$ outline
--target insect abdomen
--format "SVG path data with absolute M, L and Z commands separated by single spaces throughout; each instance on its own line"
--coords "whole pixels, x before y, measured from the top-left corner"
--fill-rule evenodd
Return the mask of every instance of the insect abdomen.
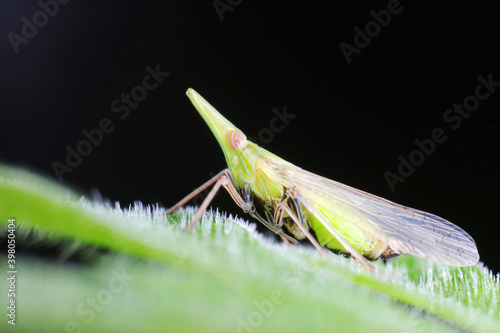
M 320 210 L 325 216 L 330 223 L 342 236 L 345 240 L 353 246 L 353 248 L 366 258 L 373 261 L 376 260 L 390 249 L 389 245 L 383 242 L 379 239 L 356 227 L 336 215 L 327 214 L 323 211 Z M 344 253 L 346 250 L 328 230 L 323 225 L 316 217 L 311 214 L 308 218 L 308 221 L 313 229 L 320 244 L 328 249 L 338 252 Z

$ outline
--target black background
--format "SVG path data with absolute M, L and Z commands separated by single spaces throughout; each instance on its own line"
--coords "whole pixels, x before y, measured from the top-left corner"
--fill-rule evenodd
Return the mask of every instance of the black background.
M 480 75 L 500 81 L 498 38 L 498 12 L 491 1 L 461 2 L 401 1 L 402 10 L 348 64 L 338 45 L 342 42 L 353 44 L 356 26 L 364 29 L 366 23 L 373 20 L 370 11 L 386 9 L 388 1 L 233 1 L 232 11 L 225 11 L 221 20 L 212 1 L 72 1 L 59 7 L 59 12 L 15 53 L 6 35 L 11 32 L 21 36 L 22 16 L 30 20 L 41 7 L 36 1 L 2 1 L 0 8 L 1 96 L 0 158 L 2 162 L 25 167 L 57 180 L 51 164 L 56 161 L 64 163 L 67 145 L 73 148 L 84 138 L 82 130 L 96 128 L 102 118 L 110 118 L 117 127 L 71 172 L 63 175 L 63 183 L 87 195 L 96 187 L 104 196 L 125 206 L 136 200 L 170 206 L 226 165 L 216 140 L 183 93 L 192 86 L 250 138 L 269 126 L 274 107 L 297 116 L 265 146 L 272 152 L 306 169 L 402 204 L 432 212 L 448 219 L 467 230 L 476 241 L 482 260 L 496 271 L 500 270 L 496 254 L 498 246 L 499 130 L 500 90 L 494 93 L 455 131 L 443 119 L 444 111 L 474 93 Z M 383 176 L 386 171 L 397 172 L 399 154 L 407 157 L 416 147 L 413 140 L 429 138 L 433 128 L 444 129 L 449 138 L 392 192 Z M 142 83 L 146 66 L 155 67 L 171 74 L 122 120 L 110 108 L 113 101 Z M 243 214 L 225 193 L 215 199 L 214 205 L 235 214 Z

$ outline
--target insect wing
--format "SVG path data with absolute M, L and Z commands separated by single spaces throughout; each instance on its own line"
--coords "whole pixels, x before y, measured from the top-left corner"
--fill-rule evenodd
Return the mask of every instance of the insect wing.
M 438 216 L 426 212 L 403 206 L 377 196 L 362 191 L 304 170 L 284 161 L 276 161 L 270 159 L 266 161 L 267 166 L 264 171 L 287 188 L 294 187 L 317 207 L 322 210 L 338 216 L 355 226 L 378 238 L 387 244 L 396 252 L 409 254 L 432 261 L 453 266 L 465 266 L 474 264 L 480 259 L 474 240 L 464 230 L 450 222 Z

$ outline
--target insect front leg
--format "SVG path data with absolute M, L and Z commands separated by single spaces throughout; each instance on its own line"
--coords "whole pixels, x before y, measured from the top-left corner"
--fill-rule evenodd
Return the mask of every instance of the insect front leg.
M 292 187 L 287 190 L 287 194 L 292 198 L 297 200 L 299 204 L 300 203 L 312 214 L 318 219 L 321 223 L 337 240 L 345 249 L 348 252 L 365 268 L 371 272 L 375 272 L 374 266 L 348 243 L 342 236 L 317 209 L 294 187 Z
M 281 237 L 295 244 L 298 242 L 291 237 L 283 233 L 282 229 L 271 223 L 263 218 L 256 212 L 252 202 L 250 202 L 251 196 L 246 194 L 245 196 L 247 200 L 244 200 L 235 186 L 231 177 L 230 171 L 226 168 L 189 194 L 166 212 L 166 215 L 170 215 L 184 205 L 190 200 L 200 193 L 206 188 L 215 183 L 214 186 L 202 203 L 190 224 L 186 227 L 185 231 L 191 231 L 196 225 L 221 186 L 225 188 L 237 205 L 267 227 L 272 231 Z
M 233 183 L 229 169 L 226 168 L 189 194 L 166 212 L 166 215 L 170 215 L 184 205 L 190 200 L 200 193 L 209 186 L 215 183 L 215 185 L 205 198 L 191 222 L 186 228 L 185 231 L 191 231 L 196 225 L 212 200 L 222 185 L 226 189 L 236 204 L 246 212 L 248 204 L 241 196 L 238 192 Z
M 180 201 L 169 209 L 166 213 L 166 215 L 171 215 L 190 200 L 200 193 L 205 189 L 217 181 L 223 176 L 228 174 L 229 170 L 227 168 L 223 170 L 206 182 L 193 191 Z M 203 203 L 207 200 L 206 198 Z M 209 203 L 211 200 L 210 198 Z M 209 197 L 208 195 L 207 198 Z
M 229 169 L 224 169 L 208 181 L 192 192 L 179 202 L 167 211 L 166 215 L 170 215 L 206 188 L 215 182 L 214 186 L 200 206 L 191 223 L 191 224 L 186 227 L 185 231 L 191 231 L 198 222 L 202 215 L 206 210 L 208 206 L 213 199 L 215 195 L 223 184 L 227 183 L 228 181 L 232 182 L 230 175 Z

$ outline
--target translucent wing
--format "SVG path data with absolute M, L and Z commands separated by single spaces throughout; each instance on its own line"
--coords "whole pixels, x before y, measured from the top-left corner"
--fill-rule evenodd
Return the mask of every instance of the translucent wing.
M 287 162 L 267 159 L 263 170 L 271 177 L 287 188 L 294 187 L 313 204 L 317 207 L 340 217 L 355 226 L 382 240 L 398 253 L 407 253 L 422 258 L 444 264 L 455 266 L 463 266 L 475 264 L 480 258 L 474 240 L 464 230 L 450 222 L 438 216 L 422 211 L 403 206 L 382 198 L 317 175 L 299 168 Z

